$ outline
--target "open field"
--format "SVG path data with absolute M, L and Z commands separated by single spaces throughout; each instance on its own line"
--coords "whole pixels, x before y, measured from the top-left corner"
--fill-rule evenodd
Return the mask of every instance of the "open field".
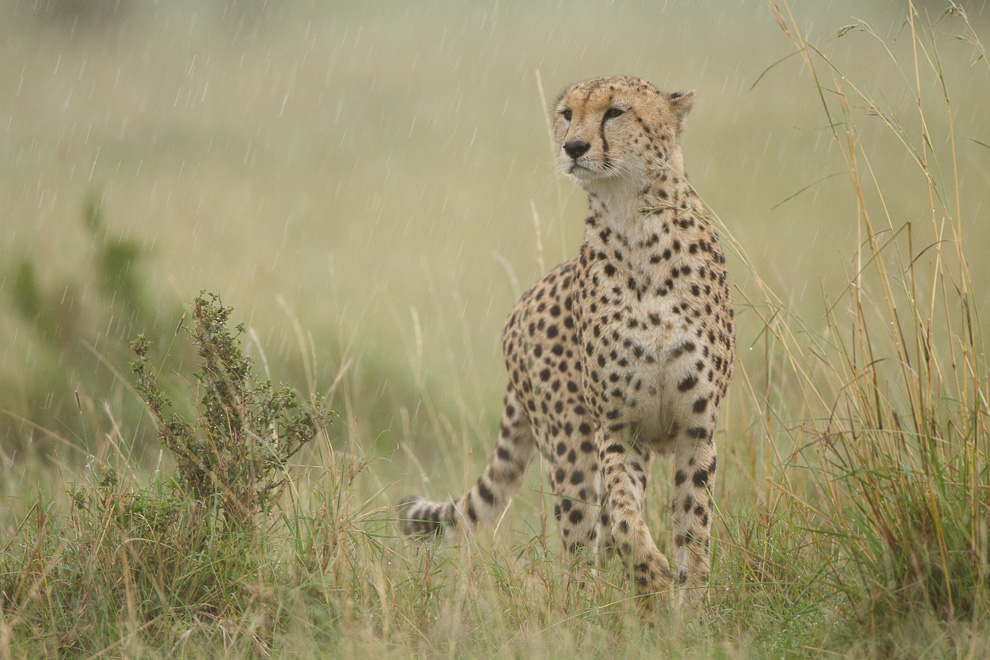
M 7 2 L 0 11 L 0 467 L 0 657 L 252 657 L 481 656 L 496 650 L 519 658 L 606 655 L 694 657 L 985 657 L 990 651 L 990 441 L 982 320 L 990 304 L 990 230 L 982 219 L 990 199 L 990 70 L 983 50 L 990 14 L 983 1 L 946 14 L 943 2 L 809 2 L 477 3 L 131 3 Z M 720 425 L 713 587 L 707 608 L 687 619 L 642 626 L 613 565 L 584 587 L 560 561 L 540 466 L 499 527 L 457 547 L 419 549 L 393 537 L 387 505 L 408 491 L 446 497 L 478 474 L 494 439 L 505 378 L 499 350 L 502 321 L 523 288 L 577 249 L 583 228 L 584 195 L 554 171 L 543 105 L 571 81 L 612 73 L 639 75 L 666 89 L 698 89 L 683 146 L 690 179 L 721 219 L 737 303 L 739 361 Z M 212 537 L 196 515 L 168 519 L 166 551 L 148 558 L 131 519 L 110 514 L 147 501 L 185 511 L 182 498 L 150 496 L 173 468 L 132 382 L 128 343 L 142 331 L 153 341 L 151 360 L 180 412 L 194 413 L 196 351 L 175 327 L 200 290 L 216 292 L 246 326 L 243 345 L 264 378 L 292 383 L 303 396 L 326 395 L 340 418 L 292 460 L 293 483 L 265 522 L 243 537 Z M 646 516 L 666 546 L 667 465 L 656 466 Z

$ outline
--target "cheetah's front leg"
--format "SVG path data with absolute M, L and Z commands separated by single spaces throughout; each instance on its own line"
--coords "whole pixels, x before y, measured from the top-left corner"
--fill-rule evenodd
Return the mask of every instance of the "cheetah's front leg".
M 713 488 L 716 468 L 716 451 L 709 429 L 688 429 L 687 433 L 678 439 L 675 450 L 674 465 L 674 492 L 671 505 L 674 522 L 675 563 L 679 587 L 677 599 L 678 607 L 698 601 L 705 594 L 710 566 L 710 533 L 713 511 L 711 492 Z
M 638 476 L 630 463 L 640 455 L 627 446 L 627 441 L 622 434 L 600 430 L 597 439 L 611 518 L 611 529 L 614 545 L 636 584 L 636 593 L 642 596 L 653 595 L 662 603 L 666 601 L 671 589 L 673 581 L 667 558 L 659 551 L 641 514 L 641 507 L 636 495 L 640 487 L 637 483 Z M 650 598 L 644 605 L 651 608 L 654 604 Z

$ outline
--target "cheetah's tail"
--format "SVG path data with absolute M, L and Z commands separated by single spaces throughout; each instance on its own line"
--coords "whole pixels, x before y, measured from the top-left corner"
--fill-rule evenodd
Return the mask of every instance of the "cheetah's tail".
M 456 501 L 439 502 L 431 501 L 418 496 L 410 496 L 403 499 L 396 505 L 397 513 L 397 523 L 401 533 L 408 536 L 421 537 L 433 537 L 442 538 L 447 527 L 456 528 L 458 521 Z
M 463 525 L 472 529 L 494 523 L 506 508 L 522 484 L 523 477 L 537 450 L 535 439 L 523 406 L 510 384 L 505 399 L 505 404 L 496 446 L 488 461 L 488 465 L 472 487 L 461 497 L 444 502 L 431 501 L 415 496 L 405 498 L 397 504 L 398 525 L 401 532 L 411 536 L 441 536 L 449 529 L 456 530 Z

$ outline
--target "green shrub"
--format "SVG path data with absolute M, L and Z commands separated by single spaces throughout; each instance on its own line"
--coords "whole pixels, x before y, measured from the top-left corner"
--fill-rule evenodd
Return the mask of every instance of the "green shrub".
M 238 337 L 226 328 L 230 312 L 214 295 L 196 298 L 190 335 L 201 356 L 200 370 L 195 374 L 198 417 L 190 423 L 174 412 L 166 418 L 169 402 L 158 385 L 148 357 L 149 342 L 141 337 L 134 342 L 137 389 L 157 423 L 163 444 L 175 456 L 176 470 L 170 478 L 158 474 L 147 486 L 129 485 L 111 466 L 93 467 L 91 483 L 70 487 L 71 510 L 66 520 L 52 503 L 40 500 L 35 506 L 36 515 L 25 518 L 7 546 L 14 548 L 0 559 L 0 611 L 16 622 L 20 639 L 31 638 L 65 652 L 86 654 L 140 626 L 150 640 L 174 620 L 241 617 L 256 605 L 266 605 L 257 592 L 276 557 L 268 551 L 268 532 L 280 521 L 273 506 L 288 479 L 288 461 L 332 419 L 322 400 L 303 406 L 291 388 L 278 389 L 254 376 L 252 361 L 241 352 Z
M 242 325 L 237 325 L 237 335 L 232 335 L 226 326 L 232 308 L 224 307 L 216 296 L 203 294 L 194 301 L 192 338 L 199 351 L 202 366 L 196 374 L 197 390 L 202 393 L 198 408 L 200 417 L 195 423 L 187 422 L 179 413 L 168 414 L 169 401 L 161 390 L 148 361 L 149 342 L 141 335 L 131 346 L 139 358 L 132 364 L 138 383 L 138 391 L 158 424 L 160 440 L 177 458 L 177 482 L 186 497 L 209 504 L 216 503 L 228 523 L 247 524 L 256 515 L 263 513 L 285 485 L 287 462 L 328 423 L 330 417 L 321 400 L 302 408 L 294 391 L 288 388 L 274 389 L 270 381 L 259 381 L 252 373 L 252 360 L 242 354 L 238 337 L 244 330 Z

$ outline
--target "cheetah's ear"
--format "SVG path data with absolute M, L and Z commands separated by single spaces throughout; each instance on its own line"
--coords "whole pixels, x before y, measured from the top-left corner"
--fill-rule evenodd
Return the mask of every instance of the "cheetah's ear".
M 684 126 L 686 117 L 693 106 L 695 98 L 695 89 L 683 92 L 675 92 L 668 94 L 670 106 L 678 123 L 678 132 L 682 131 Z

